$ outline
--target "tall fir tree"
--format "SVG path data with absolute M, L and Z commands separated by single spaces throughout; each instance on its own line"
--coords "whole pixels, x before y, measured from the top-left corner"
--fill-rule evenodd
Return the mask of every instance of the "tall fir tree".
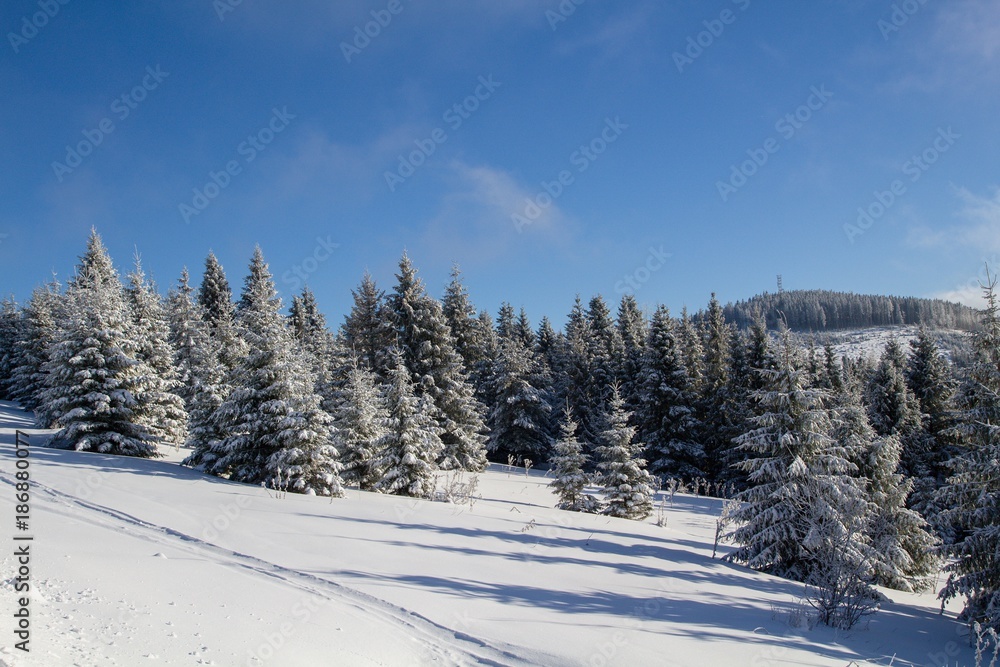
M 902 460 L 902 470 L 908 477 L 922 477 L 925 473 L 919 469 L 921 462 L 927 458 L 926 447 L 927 443 L 921 431 L 919 404 L 907 385 L 905 374 L 906 360 L 901 347 L 896 339 L 891 339 L 887 344 L 880 358 L 878 365 L 868 381 L 865 398 L 873 428 L 881 436 L 895 435 L 899 438 L 903 447 Z
M 374 488 L 385 493 L 425 498 L 434 492 L 434 471 L 444 445 L 439 436 L 440 430 L 434 419 L 430 417 L 431 402 L 428 396 L 416 396 L 410 376 L 401 353 L 394 348 L 390 352 L 392 366 L 386 397 L 386 407 L 389 416 L 385 433 L 375 446 L 383 454 L 376 465 L 384 472 Z
M 622 343 L 622 353 L 619 361 L 617 374 L 620 382 L 621 392 L 628 410 L 634 413 L 639 409 L 641 395 L 639 387 L 643 356 L 649 327 L 646 319 L 633 295 L 627 294 L 621 298 L 617 315 L 618 336 Z
M 395 342 L 384 307 L 385 293 L 378 289 L 376 282 L 366 269 L 361 283 L 352 293 L 353 303 L 350 313 L 346 316 L 341 330 L 345 346 L 350 353 L 356 356 L 363 366 L 377 373 L 382 377 L 386 377 L 386 369 L 382 359 L 385 350 Z
M 500 340 L 493 325 L 493 319 L 488 311 L 482 310 L 475 321 L 477 351 L 476 355 L 478 359 L 473 366 L 468 368 L 470 381 L 474 389 L 474 394 L 479 402 L 485 407 L 493 404 L 492 390 L 494 376 L 500 348 Z
M 680 345 L 676 323 L 665 306 L 660 305 L 655 311 L 646 341 L 638 387 L 640 406 L 635 419 L 639 426 L 639 435 L 646 444 L 650 470 L 655 473 L 689 480 L 704 475 L 704 448 L 698 440 L 699 429 L 694 407 L 697 398 L 690 384 Z
M 693 389 L 700 394 L 703 390 L 705 369 L 704 356 L 704 349 L 701 337 L 697 327 L 691 319 L 685 306 L 682 310 L 679 329 L 681 343 L 688 375 Z
M 202 466 L 211 472 L 222 455 L 220 444 L 224 436 L 214 416 L 231 388 L 225 383 L 226 371 L 220 359 L 219 343 L 211 336 L 203 308 L 194 299 L 186 268 L 179 279 L 177 287 L 169 292 L 167 304 L 171 340 L 175 353 L 175 365 L 180 383 L 179 393 L 183 400 L 188 416 L 187 445 L 192 451 L 182 464 L 194 467 Z
M 598 412 L 605 387 L 596 388 L 594 384 L 591 341 L 593 333 L 590 323 L 579 296 L 577 296 L 567 321 L 565 333 L 565 340 L 558 358 L 558 371 L 562 378 L 562 392 L 557 398 L 568 405 L 578 423 L 578 436 L 589 459 L 593 462 L 599 437 L 603 429 L 603 415 Z
M 12 378 L 10 390 L 11 399 L 19 403 L 24 409 L 35 412 L 40 426 L 47 428 L 51 423 L 51 416 L 38 409 L 42 406 L 42 393 L 47 385 L 47 372 L 44 368 L 57 334 L 57 322 L 63 321 L 61 285 L 54 282 L 36 288 L 22 310 L 22 323 L 15 343 Z
M 76 450 L 142 457 L 158 457 L 155 438 L 143 424 L 141 405 L 137 399 L 143 391 L 144 364 L 131 355 L 131 328 L 121 282 L 104 245 L 96 231 L 92 231 L 86 250 L 68 287 L 61 319 L 43 371 L 47 374 L 47 387 L 41 394 L 41 410 L 58 430 L 53 442 Z
M 533 352 L 516 337 L 502 342 L 491 389 L 493 405 L 488 418 L 489 436 L 486 448 L 495 461 L 505 461 L 509 455 L 519 460 L 530 459 L 536 463 L 547 460 L 551 444 L 549 426 L 550 400 L 545 391 L 548 379 L 543 370 L 534 357 Z
M 912 506 L 926 516 L 935 516 L 941 508 L 935 506 L 934 499 L 937 490 L 943 486 L 949 474 L 947 464 L 957 453 L 957 443 L 954 433 L 956 422 L 956 398 L 957 386 L 948 362 L 941 353 L 933 337 L 925 328 L 921 328 L 916 339 L 911 342 L 911 353 L 906 371 L 907 386 L 915 397 L 920 414 L 923 445 L 919 449 L 919 459 L 910 464 L 915 473 Z
M 136 359 L 143 363 L 144 374 L 142 378 L 141 392 L 135 398 L 141 405 L 139 412 L 143 424 L 159 443 L 178 447 L 186 441 L 188 415 L 182 398 L 179 393 L 181 385 L 175 365 L 175 353 L 170 338 L 170 326 L 161 298 L 152 282 L 148 280 L 136 254 L 134 270 L 128 275 L 128 284 L 125 290 L 126 301 L 131 321 L 131 350 Z
M 592 410 L 597 414 L 602 416 L 608 413 L 611 398 L 609 387 L 621 385 L 621 373 L 620 362 L 624 355 L 623 343 L 608 306 L 601 295 L 596 295 L 590 301 L 586 312 L 591 336 L 589 340 L 589 362 L 591 374 L 589 380 L 590 387 L 588 392 L 590 396 Z
M 381 444 L 386 432 L 389 416 L 385 406 L 385 401 L 374 372 L 356 362 L 350 369 L 344 391 L 344 397 L 334 415 L 337 442 L 343 468 L 342 477 L 345 483 L 359 486 L 363 490 L 373 490 L 383 477 Z
M 856 476 L 863 486 L 868 504 L 866 533 L 870 544 L 873 582 L 893 589 L 909 591 L 926 589 L 930 582 L 930 576 L 937 571 L 938 562 L 934 552 L 935 540 L 928 532 L 928 525 L 920 515 L 906 506 L 907 498 L 912 488 L 912 481 L 898 473 L 901 447 L 897 436 L 879 437 L 871 427 L 866 411 L 855 393 L 842 392 L 832 396 L 833 416 L 832 435 L 858 469 Z
M 336 372 L 335 364 L 334 338 L 328 329 L 325 317 L 319 309 L 314 293 L 306 286 L 299 295 L 294 296 L 289 311 L 289 325 L 294 338 L 300 350 L 305 356 L 316 380 L 316 389 L 326 401 L 329 397 L 324 395 L 327 388 L 334 385 L 332 375 Z
M 233 320 L 233 314 L 232 291 L 224 270 L 214 253 L 210 251 L 205 262 L 205 267 L 197 298 L 198 303 L 205 313 L 205 319 L 214 330 L 227 323 L 231 324 Z
M 505 301 L 501 303 L 496 320 L 496 331 L 501 342 L 514 339 L 516 335 L 515 326 L 515 314 L 513 306 L 508 302 Z
M 16 365 L 16 342 L 21 336 L 23 322 L 21 311 L 13 297 L 13 295 L 0 301 L 0 400 L 11 400 L 13 396 L 14 372 Z
M 642 445 L 635 441 L 635 427 L 628 425 L 629 415 L 617 387 L 613 386 L 609 402 L 608 427 L 602 434 L 603 445 L 598 449 L 600 460 L 598 467 L 600 483 L 603 489 L 606 504 L 601 513 L 614 517 L 636 520 L 646 519 L 652 511 L 652 501 L 654 480 L 645 467 L 646 461 L 641 457 Z
M 462 359 L 464 367 L 472 374 L 482 360 L 485 353 L 476 311 L 465 286 L 458 265 L 452 265 L 451 279 L 447 286 L 442 302 L 442 309 L 454 342 L 456 351 Z
M 765 387 L 764 373 L 775 370 L 776 366 L 766 322 L 762 314 L 756 312 L 746 332 L 734 332 L 731 343 L 728 379 L 728 401 L 725 407 L 729 413 L 728 424 L 728 434 L 731 445 L 735 445 L 735 440 L 748 430 L 754 413 L 754 395 Z M 720 479 L 730 492 L 739 492 L 748 488 L 747 473 L 741 466 L 746 457 L 746 452 L 738 446 L 729 446 L 723 455 Z
M 249 351 L 243 338 L 238 335 L 234 320 L 234 307 L 231 288 L 223 268 L 211 251 L 206 259 L 202 281 L 198 291 L 197 301 L 204 313 L 204 318 L 209 327 L 209 332 L 218 345 L 220 359 L 228 373 L 233 373 Z
M 799 367 L 788 331 L 784 331 L 777 369 L 764 373 L 766 388 L 754 394 L 758 410 L 751 423 L 754 427 L 737 440 L 749 456 L 742 466 L 748 473 L 750 488 L 736 496 L 743 502 L 733 517 L 738 527 L 729 535 L 740 546 L 726 558 L 772 574 L 828 587 L 830 573 L 857 572 L 861 585 L 869 577 L 871 555 L 864 527 L 869 512 L 862 484 L 856 479 L 857 468 L 850 460 L 850 453 L 832 437 L 832 422 L 826 406 L 830 397 L 823 389 L 807 387 L 805 372 Z
M 600 501 L 585 491 L 590 478 L 584 471 L 588 458 L 583 452 L 581 443 L 576 438 L 577 424 L 573 419 L 571 410 L 567 407 L 563 410 L 560 422 L 560 435 L 554 446 L 554 454 L 551 461 L 555 479 L 549 485 L 559 497 L 557 509 L 589 513 L 597 513 L 600 509 Z
M 973 365 L 959 395 L 962 418 L 956 430 L 962 437 L 962 451 L 951 463 L 953 474 L 939 494 L 938 505 L 945 508 L 936 522 L 953 527 L 956 535 L 944 546 L 943 553 L 949 560 L 944 570 L 950 575 L 940 597 L 945 601 L 961 596 L 966 600 L 961 617 L 971 625 L 978 623 L 985 627 L 1000 630 L 1000 525 L 1000 487 L 997 483 L 1000 463 L 1000 313 L 995 290 L 997 282 L 988 275 L 984 290 L 986 306 L 982 314 L 981 328 L 972 335 L 974 354 Z
M 290 331 L 279 311 L 281 307 L 272 276 L 259 247 L 256 247 L 238 307 L 238 327 L 250 350 L 235 374 L 239 381 L 216 412 L 215 420 L 225 435 L 219 444 L 222 456 L 213 466 L 213 473 L 227 473 L 235 481 L 269 485 L 301 493 L 329 496 L 342 495 L 338 453 L 332 442 L 331 418 L 320 406 L 320 398 L 315 391 L 315 379 L 306 360 L 295 345 Z
M 530 320 L 525 309 L 522 306 L 519 311 L 518 317 L 514 324 L 514 334 L 515 338 L 525 349 L 533 351 L 536 343 L 536 337 L 531 325 Z
M 404 361 L 413 379 L 416 393 L 430 397 L 433 407 L 432 415 L 440 430 L 439 436 L 444 445 L 438 465 L 444 470 L 455 469 L 481 472 L 486 466 L 484 408 L 475 398 L 473 389 L 464 370 L 439 302 L 429 296 L 405 252 L 400 261 L 396 287 L 388 300 L 388 318 Z
M 733 460 L 733 444 L 731 440 L 734 434 L 733 424 L 730 419 L 731 413 L 728 407 L 734 399 L 730 392 L 729 374 L 731 332 L 715 294 L 712 292 L 704 333 L 704 378 L 699 399 L 699 419 L 702 427 L 701 440 L 705 449 L 706 474 L 711 481 L 720 481 L 727 477 L 725 463 Z

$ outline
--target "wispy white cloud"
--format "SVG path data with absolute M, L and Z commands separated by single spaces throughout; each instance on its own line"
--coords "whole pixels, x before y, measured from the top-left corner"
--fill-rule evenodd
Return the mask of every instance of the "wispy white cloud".
M 911 245 L 928 248 L 973 248 L 986 253 L 1000 253 L 1000 187 L 993 189 L 992 193 L 986 196 L 978 195 L 965 188 L 957 189 L 956 194 L 963 204 L 956 215 L 960 222 L 944 228 L 934 228 L 924 225 L 913 228 L 909 233 L 908 241 Z
M 934 12 L 932 21 L 919 37 L 910 41 L 911 47 L 904 51 L 901 72 L 885 86 L 890 93 L 942 94 L 946 91 L 960 90 L 982 96 L 990 94 L 998 76 L 997 68 L 993 66 L 1000 51 L 1000 4 L 993 0 L 956 0 L 933 7 L 928 5 L 922 12 Z M 908 23 L 899 30 L 918 31 L 922 29 Z M 919 16 L 913 22 L 919 22 Z
M 1000 4 L 993 0 L 957 0 L 943 5 L 938 14 L 936 21 L 936 39 L 943 48 L 959 54 L 966 55 L 985 62 L 993 61 L 1000 52 Z
M 970 285 L 961 286 L 954 289 L 937 292 L 929 295 L 929 298 L 943 299 L 947 301 L 956 302 L 975 308 L 981 309 L 985 307 L 982 288 L 977 285 L 970 284 Z
M 636 8 L 634 7 L 606 21 L 599 23 L 596 28 L 576 38 L 561 41 L 556 48 L 558 55 L 571 56 L 585 50 L 598 50 L 606 58 L 613 58 L 627 54 L 633 57 L 642 53 L 641 49 L 636 48 L 641 38 L 648 34 L 653 7 L 647 3 Z
M 422 241 L 444 261 L 461 260 L 464 265 L 471 259 L 493 261 L 506 255 L 521 245 L 528 244 L 534 247 L 541 243 L 562 248 L 572 237 L 573 221 L 559 207 L 557 202 L 538 208 L 537 215 L 533 209 L 529 223 L 519 231 L 513 218 L 514 214 L 523 215 L 531 200 L 537 200 L 539 192 L 521 183 L 507 171 L 487 165 L 472 165 L 456 160 L 448 165 L 446 179 L 450 190 L 442 197 L 440 211 L 428 222 Z
M 367 141 L 353 144 L 334 140 L 326 131 L 314 126 L 305 128 L 295 137 L 292 147 L 268 161 L 262 161 L 261 167 L 275 185 L 275 191 L 268 195 L 291 199 L 323 193 L 336 197 L 346 193 L 368 197 L 385 189 L 383 172 L 393 164 L 397 155 L 412 146 L 413 137 L 422 133 L 412 125 L 398 125 Z

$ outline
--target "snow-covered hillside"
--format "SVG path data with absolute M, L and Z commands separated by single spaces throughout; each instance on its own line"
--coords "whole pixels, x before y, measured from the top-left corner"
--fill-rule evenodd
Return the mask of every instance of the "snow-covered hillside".
M 826 342 L 831 344 L 835 354 L 839 358 L 846 356 L 851 358 L 866 357 L 876 362 L 889 340 L 895 339 L 907 352 L 910 348 L 910 342 L 917 338 L 919 326 L 894 326 L 892 327 L 875 327 L 862 329 L 827 332 L 816 334 L 815 338 L 810 334 L 798 333 L 799 341 L 807 348 L 814 339 L 821 348 Z M 935 337 L 941 345 L 941 351 L 947 358 L 951 358 L 951 349 L 953 345 L 960 344 L 967 339 L 969 333 L 956 330 L 939 330 L 935 332 Z M 822 355 L 822 349 L 817 351 Z
M 803 586 L 711 559 L 719 501 L 678 494 L 666 509 L 667 526 L 623 520 L 558 511 L 544 475 L 495 467 L 478 477 L 480 498 L 472 507 L 352 491 L 336 500 L 291 494 L 279 499 L 264 489 L 208 477 L 178 465 L 185 452 L 167 451 L 167 459 L 147 460 L 44 449 L 44 432 L 29 430 L 30 418 L 9 403 L 0 403 L 0 512 L 5 527 L 2 662 L 11 666 L 202 664 L 227 665 L 736 665 L 971 665 L 975 661 L 963 627 L 950 610 L 941 616 L 933 594 L 916 595 L 886 591 L 893 602 L 849 633 L 810 624 L 810 609 L 801 602 Z M 14 428 L 31 432 L 31 654 L 13 650 Z

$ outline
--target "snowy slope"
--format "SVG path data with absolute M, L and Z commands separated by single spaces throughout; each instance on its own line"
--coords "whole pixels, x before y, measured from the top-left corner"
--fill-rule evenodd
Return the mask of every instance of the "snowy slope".
M 39 448 L 32 449 L 32 653 L 27 657 L 11 648 L 12 581 L 3 582 L 2 661 L 11 666 L 190 664 L 239 665 L 849 665 L 973 665 L 964 630 L 950 611 L 941 617 L 933 595 L 888 594 L 895 601 L 851 633 L 809 626 L 799 585 L 710 559 L 718 501 L 678 495 L 667 509 L 667 527 L 557 511 L 545 477 L 496 467 L 479 477 L 482 498 L 472 507 L 350 491 L 346 498 L 334 500 L 291 495 L 278 499 L 262 489 L 206 477 L 176 464 L 184 452 L 170 452 L 167 460 L 149 461 Z M 0 402 L 0 515 L 8 545 L 13 533 L 13 427 L 27 425 L 24 414 Z M 9 546 L 2 551 L 4 579 L 14 570 Z

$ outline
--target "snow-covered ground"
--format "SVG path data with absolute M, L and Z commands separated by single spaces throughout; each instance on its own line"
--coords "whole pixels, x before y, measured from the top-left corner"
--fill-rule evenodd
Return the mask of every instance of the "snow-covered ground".
M 0 518 L 4 528 L 0 661 L 10 666 L 115 665 L 553 665 L 972 665 L 975 658 L 953 609 L 940 616 L 935 596 L 887 592 L 893 601 L 849 633 L 810 625 L 810 609 L 801 602 L 803 586 L 711 559 L 718 500 L 680 495 L 666 508 L 667 526 L 557 511 L 544 475 L 495 467 L 479 477 L 480 500 L 471 507 L 350 491 L 345 498 L 333 500 L 289 494 L 281 499 L 261 488 L 225 482 L 177 465 L 185 452 L 166 451 L 167 459 L 145 460 L 45 449 L 43 432 L 29 430 L 30 419 L 10 403 L 0 403 Z M 31 440 L 31 653 L 14 650 L 14 427 L 36 434 Z

